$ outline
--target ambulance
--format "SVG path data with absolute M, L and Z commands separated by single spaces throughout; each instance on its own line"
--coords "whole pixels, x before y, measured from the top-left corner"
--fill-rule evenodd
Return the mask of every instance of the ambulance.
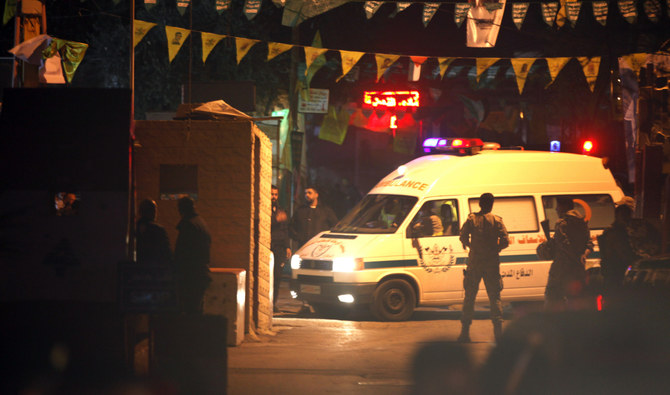
M 558 197 L 567 196 L 575 201 L 575 208 L 587 218 L 593 242 L 614 219 L 614 202 L 623 198 L 623 193 L 600 158 L 568 153 L 497 149 L 497 144 L 483 143 L 480 139 L 432 138 L 424 142 L 425 155 L 406 163 L 378 182 L 363 199 L 330 230 L 318 234 L 299 249 L 291 260 L 291 295 L 309 303 L 317 312 L 329 313 L 347 306 L 367 306 L 377 319 L 385 321 L 401 321 L 409 319 L 417 307 L 446 306 L 463 303 L 463 275 L 468 253 L 459 240 L 459 230 L 469 213 L 479 211 L 478 199 L 482 193 L 489 192 L 496 196 L 492 212 L 502 218 L 509 234 L 509 246 L 500 253 L 503 290 L 501 295 L 503 302 L 543 301 L 551 261 L 539 259 L 536 247 L 547 238 L 541 223 L 547 219 L 552 233 L 558 217 L 556 209 Z M 600 264 L 597 247 L 587 260 L 587 268 Z M 477 302 L 489 302 L 482 282 L 477 297 Z

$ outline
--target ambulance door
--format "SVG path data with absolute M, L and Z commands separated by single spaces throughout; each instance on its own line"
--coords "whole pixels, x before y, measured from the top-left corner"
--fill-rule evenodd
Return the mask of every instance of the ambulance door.
M 462 280 L 462 273 L 454 268 L 456 261 L 456 253 L 462 249 L 458 238 L 459 230 L 459 213 L 456 199 L 442 199 L 426 200 L 409 223 L 404 236 L 403 249 L 406 257 L 417 262 L 416 276 L 419 280 L 422 293 L 419 299 L 423 302 L 445 301 L 462 298 L 463 291 Z

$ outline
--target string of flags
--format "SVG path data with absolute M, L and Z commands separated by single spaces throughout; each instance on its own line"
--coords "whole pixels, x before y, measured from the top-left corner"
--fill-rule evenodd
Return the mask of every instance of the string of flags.
M 205 64 L 211 52 L 221 40 L 227 37 L 234 39 L 236 47 L 236 58 L 238 66 L 252 47 L 264 41 L 255 39 L 195 31 L 166 25 L 164 28 L 167 40 L 169 59 L 171 63 L 188 36 L 192 33 L 200 33 L 202 44 L 202 60 Z M 337 83 L 350 72 L 366 52 L 340 50 L 321 47 L 319 33 L 312 46 L 297 45 L 277 42 L 267 42 L 267 54 L 266 61 L 270 61 L 294 47 L 302 47 L 305 55 L 305 74 L 314 73 L 314 68 L 309 66 L 325 63 L 324 54 L 329 51 L 336 51 L 340 53 L 342 68 L 342 74 L 336 79 Z M 536 61 L 544 59 L 547 64 L 552 83 L 565 66 L 573 57 L 506 58 L 505 58 L 482 57 L 474 58 L 476 66 L 476 78 L 478 83 L 484 72 L 499 61 L 505 59 L 509 60 L 515 73 L 519 94 L 523 92 L 526 80 L 531 68 Z M 416 75 L 420 74 L 420 67 L 429 57 L 421 56 L 373 53 L 377 67 L 377 81 L 402 57 L 409 57 L 411 65 L 414 69 L 412 74 Z M 593 91 L 598 74 L 601 57 L 574 57 L 580 64 L 589 87 Z M 135 20 L 133 42 L 135 48 L 150 30 L 155 27 L 157 23 Z M 434 57 L 438 62 L 440 78 L 443 78 L 448 68 L 457 59 L 474 59 L 459 57 Z M 624 56 L 632 65 L 633 70 L 638 73 L 643 64 L 646 54 L 633 54 Z

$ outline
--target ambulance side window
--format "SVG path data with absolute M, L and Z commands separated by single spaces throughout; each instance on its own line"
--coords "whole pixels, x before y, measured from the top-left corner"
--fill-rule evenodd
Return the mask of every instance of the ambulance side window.
M 562 195 L 542 196 L 542 201 L 544 208 L 545 218 L 549 220 L 549 227 L 553 232 L 558 216 L 556 209 L 557 203 L 557 198 L 562 196 L 571 197 L 574 202 L 574 209 L 578 212 L 588 221 L 589 229 L 604 229 L 610 225 L 614 220 L 614 204 L 610 195 L 604 194 L 592 194 L 588 195 L 584 194 L 579 195 Z
M 537 211 L 534 198 L 531 196 L 495 197 L 492 213 L 502 218 L 508 233 L 530 233 L 539 231 L 539 225 Z M 468 203 L 471 212 L 476 212 L 480 211 L 479 202 L 479 198 L 471 198 Z
M 410 223 L 407 230 L 407 238 L 426 237 L 449 236 L 455 236 L 459 234 L 459 217 L 457 201 L 454 199 L 440 199 L 425 202 Z

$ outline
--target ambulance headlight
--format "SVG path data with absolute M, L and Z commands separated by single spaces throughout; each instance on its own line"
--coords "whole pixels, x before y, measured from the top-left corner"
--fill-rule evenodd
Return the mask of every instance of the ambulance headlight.
M 293 255 L 291 258 L 291 263 L 290 263 L 292 271 L 293 270 L 297 270 L 301 268 L 301 262 L 302 260 L 299 255 Z
M 333 260 L 333 265 L 332 270 L 335 272 L 352 272 L 358 270 L 363 270 L 363 258 L 339 257 Z

